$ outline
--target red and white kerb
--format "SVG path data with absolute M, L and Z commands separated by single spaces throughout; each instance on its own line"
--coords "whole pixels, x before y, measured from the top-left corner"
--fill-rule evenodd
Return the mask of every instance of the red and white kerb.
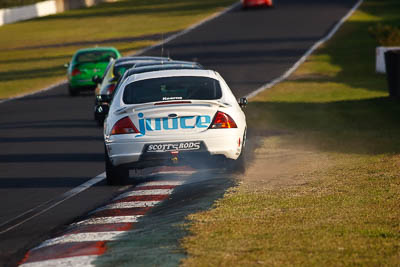
M 111 241 L 120 240 L 124 237 L 126 232 L 132 229 L 140 217 L 144 215 L 152 208 L 170 196 L 175 188 L 183 183 L 183 181 L 175 180 L 168 181 L 153 181 L 140 184 L 134 188 L 114 198 L 111 203 L 96 210 L 89 214 L 88 218 L 70 225 L 67 231 L 61 235 L 45 241 L 28 252 L 20 263 L 20 266 L 26 267 L 67 266 L 92 266 L 97 257 L 104 254 L 107 250 L 106 243 Z

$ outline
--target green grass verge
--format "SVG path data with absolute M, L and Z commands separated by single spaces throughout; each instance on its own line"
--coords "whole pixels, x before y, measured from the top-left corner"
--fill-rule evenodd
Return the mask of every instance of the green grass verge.
M 263 150 L 273 154 L 273 149 L 292 151 L 292 155 L 308 154 L 304 157 L 305 167 L 315 163 L 319 166 L 292 173 L 295 179 L 305 180 L 301 183 L 275 187 L 264 186 L 269 181 L 260 181 L 255 185 L 244 179 L 241 185 L 233 189 L 209 211 L 190 216 L 189 230 L 192 234 L 182 241 L 182 245 L 188 252 L 188 258 L 183 261 L 183 266 L 250 266 L 254 265 L 351 266 L 399 266 L 400 256 L 400 101 L 388 98 L 386 77 L 375 73 L 375 47 L 377 43 L 370 35 L 368 29 L 378 23 L 400 26 L 400 2 L 393 0 L 366 0 L 362 7 L 345 24 L 332 40 L 319 49 L 286 81 L 252 99 L 247 110 L 248 126 L 260 134 L 266 131 L 286 133 L 273 137 L 264 137 Z M 288 165 L 281 169 L 283 173 L 293 167 Z M 264 156 L 264 162 L 270 158 Z
M 60 14 L 7 25 L 0 27 L 0 39 L 5 41 L 0 43 L 0 99 L 35 91 L 65 78 L 66 71 L 63 67 L 64 63 L 68 62 L 75 51 L 80 48 L 93 46 L 97 44 L 103 46 L 114 46 L 126 55 L 157 42 L 149 38 L 139 41 L 129 41 L 130 38 L 180 31 L 214 13 L 232 4 L 235 0 L 173 0 L 169 1 L 155 0 L 125 0 L 113 3 L 103 3 L 91 8 L 73 10 Z
M 270 266 L 398 266 L 399 258 L 399 196 L 400 188 L 398 175 L 400 160 L 393 164 L 393 157 L 374 157 L 333 155 L 330 160 L 335 160 L 335 167 L 315 173 L 302 173 L 309 179 L 314 178 L 318 180 L 281 189 L 269 190 L 261 187 L 249 189 L 243 185 L 227 194 L 224 199 L 218 202 L 214 210 L 189 217 L 193 223 L 190 228 L 192 235 L 186 238 L 183 243 L 189 254 L 188 258 L 184 260 L 184 266 L 253 266 L 257 265 Z

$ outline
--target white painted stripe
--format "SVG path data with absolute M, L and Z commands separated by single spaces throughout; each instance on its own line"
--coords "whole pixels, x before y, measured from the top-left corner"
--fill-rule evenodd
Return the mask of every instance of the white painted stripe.
M 196 172 L 198 172 L 198 170 L 162 170 L 158 171 L 146 173 L 145 174 L 146 177 L 153 177 L 163 175 L 179 175 L 183 176 L 184 175 L 191 175 Z
M 286 79 L 303 63 L 304 63 L 307 58 L 320 46 L 329 40 L 338 30 L 342 25 L 359 7 L 363 2 L 363 0 L 359 0 L 353 7 L 335 26 L 328 34 L 328 35 L 324 37 L 313 45 L 294 65 L 281 76 L 266 84 L 257 89 L 251 93 L 245 96 L 250 99 L 254 97 L 258 94 L 272 87 Z
M 110 204 L 99 208 L 92 212 L 91 214 L 101 211 L 105 210 L 118 209 L 140 208 L 143 207 L 153 207 L 162 201 L 134 201 L 132 202 L 122 202 Z
M 1 224 L 0 227 L 27 214 L 36 210 L 39 210 L 28 217 L 23 220 L 16 223 L 2 231 L 0 233 L 1 234 L 5 233 L 26 222 L 36 217 L 53 208 L 67 200 L 89 188 L 95 184 L 105 179 L 105 174 L 104 172 L 84 183 L 77 187 L 61 195 L 58 200 L 53 203 L 52 202 L 55 200 L 51 200 L 44 203 L 19 215 L 19 216 L 13 218 Z M 43 207 L 44 207 L 50 203 L 52 204 L 45 208 L 41 209 Z
M 152 182 L 147 182 L 137 185 L 136 188 L 138 188 L 148 186 L 178 186 L 183 184 L 185 182 L 183 181 L 150 181 Z
M 101 217 L 91 218 L 71 224 L 71 227 L 74 226 L 86 225 L 103 224 L 124 223 L 134 223 L 138 221 L 138 218 L 142 217 L 144 215 L 133 215 L 129 216 L 119 216 L 105 217 Z
M 29 262 L 18 266 L 23 267 L 85 267 L 96 266 L 96 265 L 92 263 L 97 259 L 98 255 L 94 255 L 90 256 L 80 256 L 64 258 L 47 260 L 34 262 Z
M 121 236 L 122 234 L 126 234 L 126 231 L 112 231 L 108 232 L 91 232 L 85 233 L 69 234 L 50 239 L 47 240 L 42 243 L 38 246 L 32 249 L 32 250 L 36 250 L 45 247 L 53 245 L 68 243 L 75 242 L 86 242 L 107 241 L 114 240 Z
M 124 198 L 134 196 L 139 196 L 158 195 L 168 195 L 172 193 L 173 189 L 150 189 L 148 190 L 142 190 L 130 191 L 120 195 L 115 198 L 114 199 L 114 200 L 118 200 Z

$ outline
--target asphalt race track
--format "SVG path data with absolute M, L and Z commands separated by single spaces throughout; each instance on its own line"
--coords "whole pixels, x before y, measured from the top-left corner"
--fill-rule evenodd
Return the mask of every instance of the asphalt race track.
M 52 90 L 0 104 L 0 266 L 13 266 L 22 259 L 27 250 L 49 238 L 62 227 L 108 201 L 114 196 L 125 190 L 124 186 L 106 186 L 104 181 L 50 209 L 62 194 L 78 186 L 104 172 L 102 131 L 93 120 L 93 109 L 94 97 L 90 92 L 74 98 L 68 96 L 66 85 L 62 85 Z M 270 9 L 262 8 L 243 11 L 237 8 L 164 45 L 164 55 L 169 54 L 173 59 L 188 60 L 196 60 L 208 68 L 217 70 L 224 77 L 238 98 L 248 94 L 267 82 L 279 76 L 288 69 L 317 41 L 327 34 L 332 28 L 348 11 L 355 4 L 356 0 L 276 0 L 276 8 Z M 179 189 L 179 209 L 185 208 L 186 198 L 193 212 L 194 199 L 201 203 L 201 195 L 207 195 L 204 189 L 211 184 L 215 194 L 207 196 L 212 204 L 213 198 L 220 196 L 229 183 L 212 183 L 213 174 L 206 174 L 210 175 L 196 186 L 189 186 Z M 161 55 L 161 48 L 146 51 L 146 55 Z M 168 215 L 168 202 L 163 204 L 162 214 Z M 39 214 L 30 220 L 24 221 L 35 214 Z M 199 208 L 206 208 L 205 204 Z

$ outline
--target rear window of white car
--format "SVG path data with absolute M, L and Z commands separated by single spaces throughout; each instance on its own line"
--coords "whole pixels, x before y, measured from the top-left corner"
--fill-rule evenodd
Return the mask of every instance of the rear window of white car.
M 141 80 L 128 84 L 125 88 L 123 96 L 123 101 L 127 104 L 137 104 L 151 102 L 177 100 L 186 100 L 190 99 L 197 100 L 211 100 L 220 99 L 222 95 L 220 84 L 217 80 L 207 77 L 179 76 L 175 77 L 167 77 Z

